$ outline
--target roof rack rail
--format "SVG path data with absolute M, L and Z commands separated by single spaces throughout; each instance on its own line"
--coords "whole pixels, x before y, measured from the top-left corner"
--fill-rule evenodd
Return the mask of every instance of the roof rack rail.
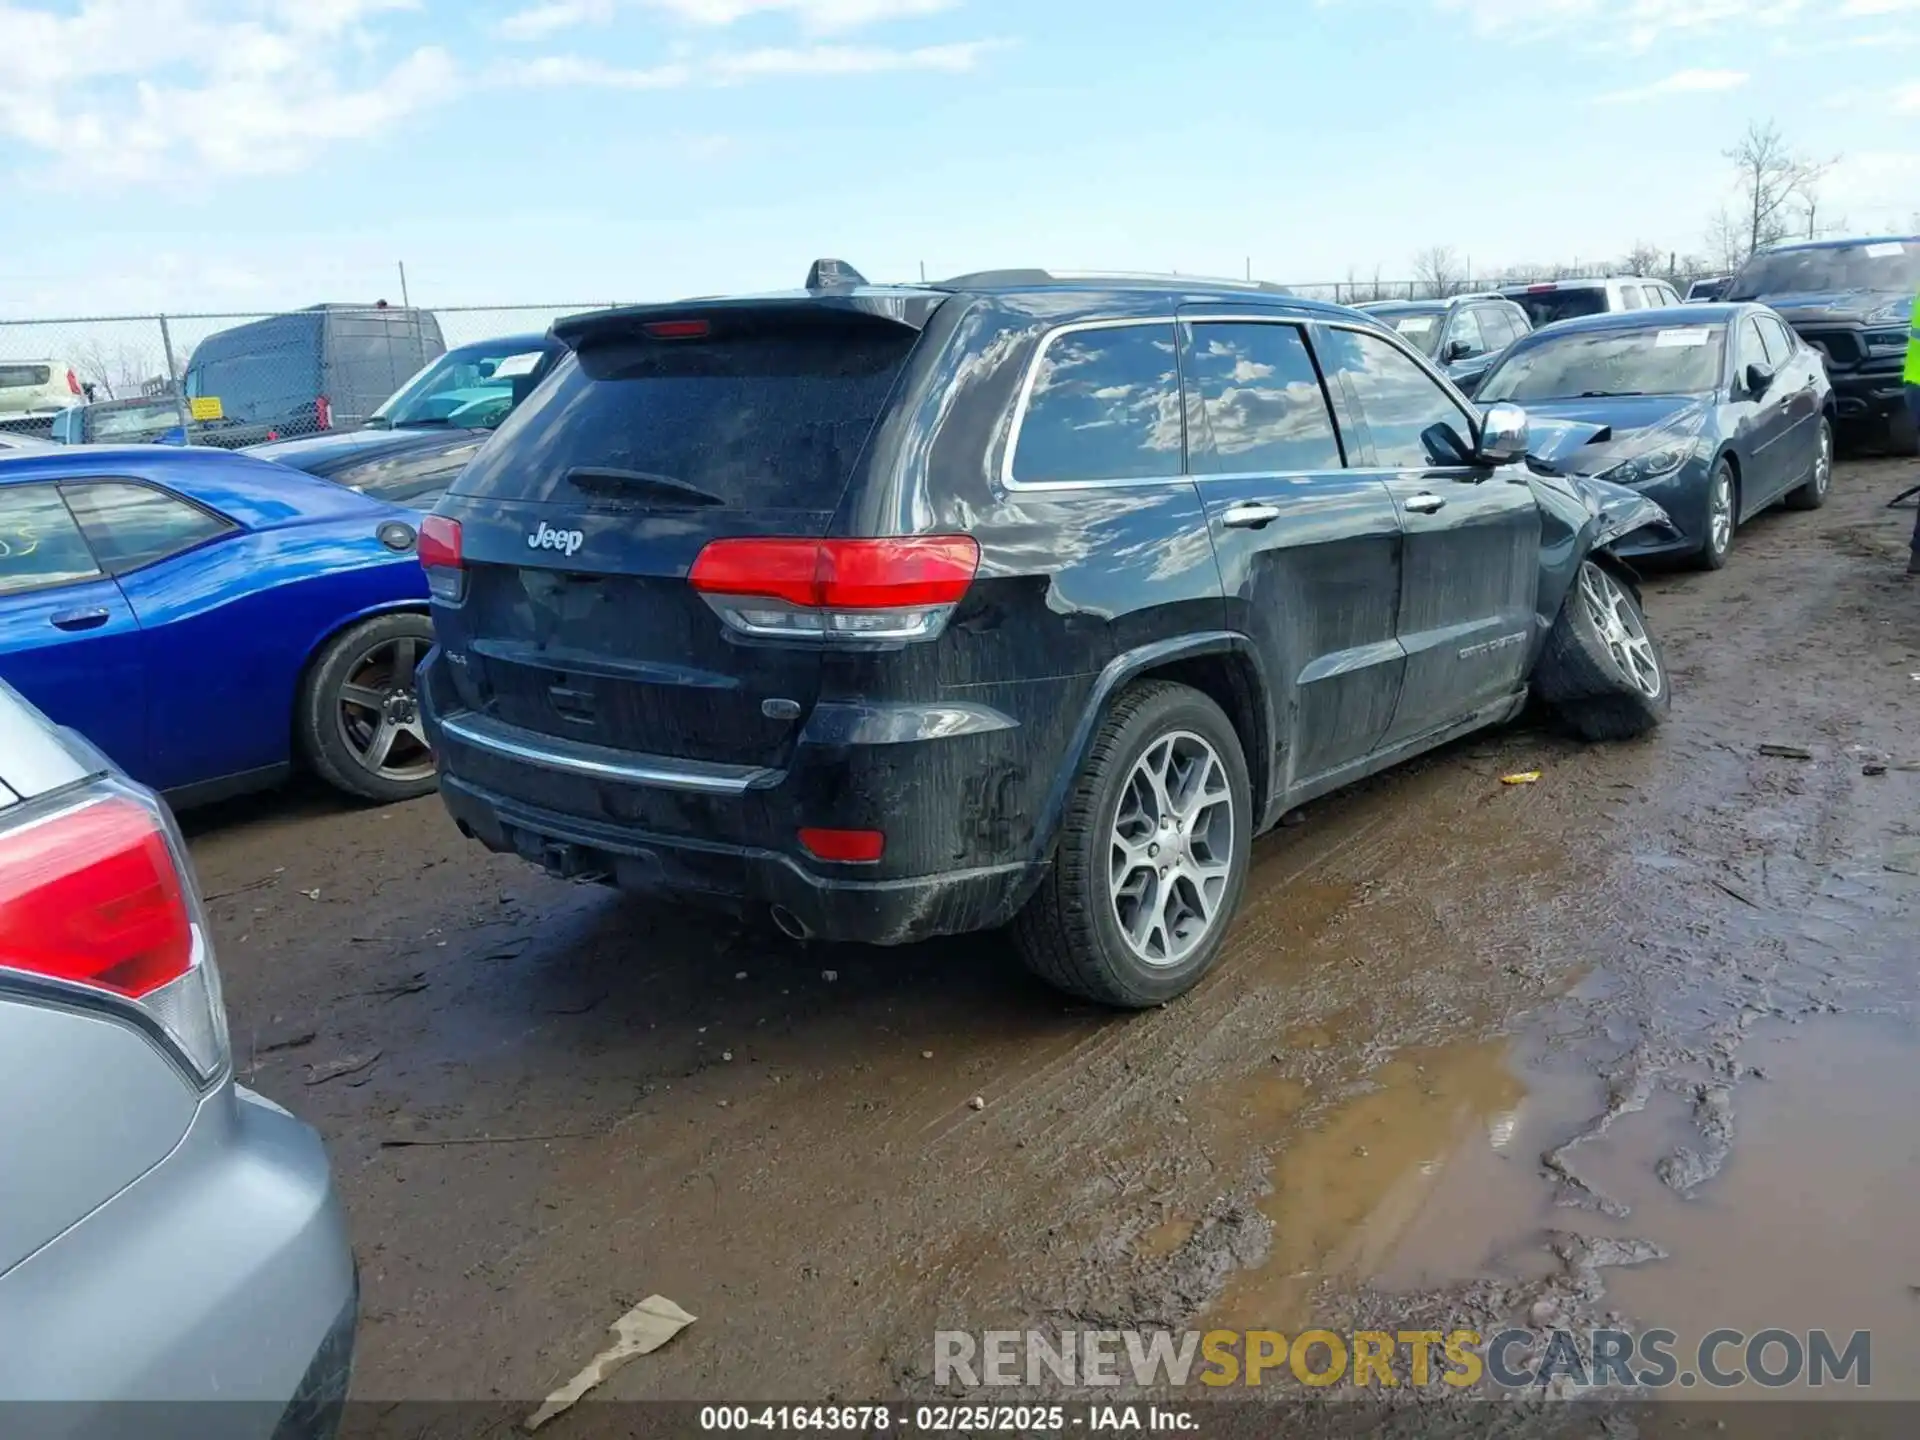
M 934 282 L 937 289 L 962 289 L 995 286 L 1043 285 L 1051 283 L 1112 281 L 1149 282 L 1171 285 L 1190 285 L 1209 288 L 1228 288 L 1291 296 L 1293 291 L 1270 281 L 1172 273 L 1088 270 L 1053 270 L 1041 268 L 1011 268 L 972 272 Z

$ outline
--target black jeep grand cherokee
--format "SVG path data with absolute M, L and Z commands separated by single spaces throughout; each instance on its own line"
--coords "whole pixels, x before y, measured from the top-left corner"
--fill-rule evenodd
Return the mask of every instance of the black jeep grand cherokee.
M 1303 801 L 1518 711 L 1532 687 L 1591 738 L 1632 736 L 1657 723 L 1669 703 L 1665 670 L 1611 541 L 1665 517 L 1637 493 L 1527 465 L 1524 413 L 1498 406 L 1483 419 L 1414 351 L 1365 315 L 1254 285 L 996 272 L 929 286 L 872 286 L 836 262 L 821 262 L 804 292 L 643 307 L 564 320 L 553 332 L 571 353 L 494 435 L 421 531 L 439 645 L 424 668 L 422 693 L 449 809 L 465 833 L 559 873 L 765 912 L 791 935 L 890 943 L 1008 924 L 1036 971 L 1063 988 L 1119 1006 L 1149 1006 L 1189 989 L 1216 959 L 1246 879 L 1251 838 Z

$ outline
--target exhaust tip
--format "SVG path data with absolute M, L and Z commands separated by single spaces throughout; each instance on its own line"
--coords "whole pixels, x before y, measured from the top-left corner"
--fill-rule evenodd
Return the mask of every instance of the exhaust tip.
M 770 914 L 773 922 L 778 929 L 789 938 L 798 941 L 804 941 L 811 938 L 811 931 L 800 919 L 784 906 L 774 905 L 771 909 Z

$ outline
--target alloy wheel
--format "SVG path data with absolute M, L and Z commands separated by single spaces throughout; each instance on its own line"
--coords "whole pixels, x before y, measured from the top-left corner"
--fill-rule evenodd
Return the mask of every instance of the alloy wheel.
M 355 760 L 368 771 L 390 781 L 413 782 L 433 774 L 435 763 L 420 714 L 416 675 L 421 642 L 409 636 L 375 642 L 353 661 L 338 694 L 336 704 L 340 734 Z
M 1831 427 L 1823 422 L 1820 428 L 1818 449 L 1812 478 L 1814 495 L 1823 497 L 1827 494 L 1831 483 L 1833 452 L 1833 439 Z
M 1121 934 L 1132 951 L 1149 966 L 1175 966 L 1192 954 L 1220 923 L 1231 878 L 1235 816 L 1227 769 L 1213 745 L 1195 732 L 1182 730 L 1157 737 L 1135 763 L 1123 787 L 1112 828 L 1109 852 L 1109 897 Z
M 1710 499 L 1709 528 L 1709 544 L 1714 554 L 1724 554 L 1731 545 L 1735 524 L 1735 508 L 1734 489 L 1731 474 L 1722 466 L 1715 471 Z
M 1621 672 L 1635 687 L 1650 698 L 1658 697 L 1665 686 L 1659 660 L 1635 607 L 1616 579 L 1601 567 L 1590 562 L 1582 567 L 1580 582 L 1582 600 L 1591 619 Z

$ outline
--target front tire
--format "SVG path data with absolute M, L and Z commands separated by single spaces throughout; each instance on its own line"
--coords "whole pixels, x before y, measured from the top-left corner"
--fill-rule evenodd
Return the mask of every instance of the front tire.
M 1725 566 L 1731 549 L 1738 518 L 1739 490 L 1731 465 L 1723 458 L 1716 462 L 1710 477 L 1706 526 L 1707 534 L 1695 558 L 1696 567 L 1708 571 L 1717 571 Z
M 1807 480 L 1785 497 L 1784 506 L 1789 509 L 1803 511 L 1819 509 L 1826 503 L 1830 491 L 1834 448 L 1834 438 L 1831 423 L 1823 416 L 1820 421 L 1818 447 L 1813 468 Z
M 431 793 L 437 782 L 435 763 L 420 720 L 416 671 L 434 641 L 429 617 L 421 614 L 400 613 L 378 616 L 351 627 L 326 644 L 312 664 L 302 688 L 296 720 L 300 748 L 312 769 L 328 784 L 356 798 L 389 804 Z
M 1589 558 L 1584 564 L 1551 632 L 1533 681 L 1540 696 L 1584 738 L 1593 741 L 1628 739 L 1645 734 L 1662 722 L 1670 708 L 1670 688 L 1662 649 L 1646 627 L 1643 611 L 1631 591 L 1601 564 Z
M 1115 702 L 1068 797 L 1049 875 L 1013 923 L 1013 938 L 1026 963 L 1041 978 L 1063 991 L 1119 1008 L 1140 1009 L 1164 1003 L 1192 989 L 1217 960 L 1245 887 L 1254 819 L 1248 770 L 1238 735 L 1220 707 L 1206 695 L 1182 685 L 1152 680 L 1128 690 Z
M 1903 409 L 1895 412 L 1889 417 L 1887 429 L 1887 453 L 1896 457 L 1920 457 L 1920 422 L 1909 410 Z

